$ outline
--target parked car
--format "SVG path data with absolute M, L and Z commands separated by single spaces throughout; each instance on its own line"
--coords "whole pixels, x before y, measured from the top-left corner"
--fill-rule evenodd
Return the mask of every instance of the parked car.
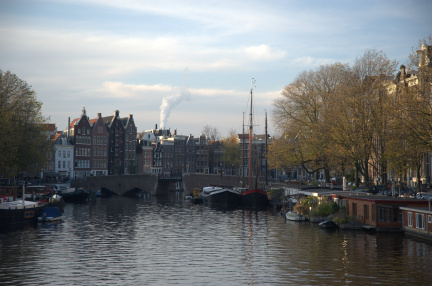
M 392 196 L 393 194 L 392 195 L 392 190 L 388 189 L 384 190 L 383 190 L 378 193 L 379 195 L 386 196 Z M 397 193 L 395 190 L 395 195 L 397 195 Z
M 372 193 L 377 194 L 380 192 L 389 191 L 389 187 L 384 185 L 376 185 L 371 187 L 372 191 Z M 391 193 L 391 190 L 390 191 Z
M 432 194 L 430 193 L 417 193 L 416 196 L 417 199 L 426 199 L 424 200 L 432 199 Z
M 364 193 L 368 193 L 373 194 L 373 192 L 371 188 L 367 187 L 361 187 L 357 188 L 354 190 L 355 192 Z
M 404 197 L 415 198 L 416 196 L 416 192 L 414 190 L 410 189 L 400 189 L 402 190 L 396 192 L 401 195 L 400 196 L 400 197 Z

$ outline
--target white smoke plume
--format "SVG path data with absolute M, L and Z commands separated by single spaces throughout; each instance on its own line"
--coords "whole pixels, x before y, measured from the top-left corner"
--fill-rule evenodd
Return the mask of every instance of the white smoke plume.
M 190 95 L 189 91 L 187 87 L 184 87 L 180 88 L 173 88 L 172 93 L 172 95 L 164 97 L 162 100 L 162 103 L 160 107 L 161 112 L 160 113 L 160 129 L 164 129 L 166 125 L 166 123 L 170 115 L 171 111 L 173 107 L 179 104 L 184 100 L 188 100 L 190 99 Z

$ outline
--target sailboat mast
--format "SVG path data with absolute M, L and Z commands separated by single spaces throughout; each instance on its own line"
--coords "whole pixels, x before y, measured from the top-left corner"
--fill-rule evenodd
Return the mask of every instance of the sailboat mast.
M 265 181 L 266 187 L 268 184 L 268 166 L 267 162 L 268 144 L 268 138 L 267 121 L 267 112 L 265 112 L 265 146 Z
M 250 122 L 249 131 L 249 188 L 253 187 L 252 186 L 252 145 L 253 127 L 253 118 L 252 114 L 253 96 L 253 88 L 255 83 L 255 79 L 253 78 L 252 78 L 250 94 L 250 115 L 249 124 Z
M 245 148 L 244 150 L 245 144 L 245 139 L 244 132 L 245 134 L 244 127 L 244 111 L 243 113 L 243 117 L 242 134 L 242 187 L 244 186 L 245 182 L 244 178 L 245 178 L 244 174 L 245 170 L 245 159 L 244 161 L 245 153 Z

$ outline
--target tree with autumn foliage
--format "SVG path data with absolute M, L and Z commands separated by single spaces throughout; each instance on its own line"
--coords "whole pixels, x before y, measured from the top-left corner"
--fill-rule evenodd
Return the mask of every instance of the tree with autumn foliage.
M 242 164 L 242 160 L 241 147 L 238 140 L 238 136 L 235 129 L 231 129 L 228 136 L 221 141 L 223 153 L 224 153 L 224 158 L 223 158 L 227 167 L 230 167 L 232 172 L 234 171 L 232 170 L 238 170 L 241 164 Z
M 42 116 L 41 111 L 42 103 L 37 100 L 35 91 L 24 81 L 19 78 L 13 73 L 9 71 L 5 72 L 0 70 L 0 170 L 0 176 L 7 178 L 17 177 L 20 173 L 27 172 L 40 172 L 43 165 L 47 159 L 47 153 L 52 150 L 52 146 L 46 136 L 46 119 Z
M 326 176 L 326 180 L 330 183 L 330 171 L 336 163 L 338 156 L 338 150 L 335 149 L 330 139 L 329 121 L 332 116 L 332 108 L 330 103 L 334 101 L 332 98 L 336 96 L 347 71 L 347 66 L 339 63 L 323 66 L 314 71 L 303 72 L 290 84 L 286 86 L 282 92 L 281 97 L 275 100 L 273 113 L 276 125 L 282 132 L 283 136 L 274 142 L 270 148 L 269 161 L 271 167 L 276 167 L 300 165 L 305 170 L 311 174 L 315 173 L 319 170 L 323 170 Z

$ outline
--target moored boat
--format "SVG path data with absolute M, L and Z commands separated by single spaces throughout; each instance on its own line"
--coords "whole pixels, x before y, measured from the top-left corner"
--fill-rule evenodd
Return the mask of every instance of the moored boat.
M 306 220 L 306 216 L 305 218 L 304 216 L 300 214 L 295 211 L 290 211 L 286 213 L 286 219 L 292 221 L 304 221 Z
M 261 209 L 269 207 L 270 201 L 268 198 L 267 193 L 266 191 L 257 188 L 255 189 L 250 189 L 245 191 L 241 193 L 240 198 L 241 196 L 241 206 L 243 207 L 257 209 Z
M 201 197 L 204 203 L 213 206 L 221 206 L 234 207 L 238 207 L 240 203 L 240 193 L 237 191 L 231 188 L 220 186 L 209 186 L 202 189 Z
M 253 123 L 252 111 L 253 93 L 253 87 L 255 83 L 255 79 L 252 79 L 252 84 L 250 92 L 250 103 L 249 134 L 248 138 L 249 142 L 248 152 L 249 176 L 249 189 L 241 193 L 241 206 L 245 208 L 256 209 L 264 209 L 270 206 L 270 200 L 268 199 L 267 192 L 264 190 L 257 188 L 258 170 L 259 165 L 257 162 L 257 173 L 255 185 L 255 188 L 252 187 L 252 159 L 253 155 L 252 151 Z M 244 138 L 243 141 L 244 144 Z
M 62 197 L 66 203 L 81 203 L 86 202 L 89 197 L 89 192 L 82 189 L 77 189 L 71 192 L 62 193 Z
M 62 212 L 60 208 L 58 207 L 44 207 L 44 208 L 41 214 L 38 218 L 38 221 L 41 222 L 53 222 L 60 221 L 62 216 Z
M 334 222 L 331 220 L 325 220 L 319 223 L 319 225 L 320 227 L 325 228 L 338 228 L 338 225 Z
M 43 209 L 43 206 L 38 204 L 38 202 L 34 202 L 23 200 L 14 200 L 16 201 L 3 202 L 3 200 L 0 204 L 0 231 L 6 231 L 11 230 L 18 229 L 26 225 L 37 224 L 37 219 Z

